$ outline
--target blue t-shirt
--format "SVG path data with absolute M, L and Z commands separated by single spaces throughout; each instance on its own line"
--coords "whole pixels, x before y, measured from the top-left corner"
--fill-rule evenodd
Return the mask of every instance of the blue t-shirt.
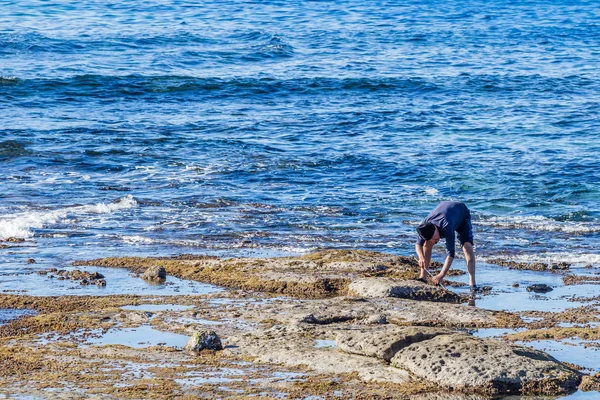
M 430 222 L 438 228 L 441 238 L 445 238 L 446 244 L 447 255 L 451 257 L 455 257 L 455 236 L 454 232 L 466 221 L 470 218 L 470 213 L 466 205 L 461 202 L 449 201 L 445 201 L 438 204 L 438 206 L 427 216 L 423 222 Z M 419 235 L 416 243 L 422 246 L 425 242 Z

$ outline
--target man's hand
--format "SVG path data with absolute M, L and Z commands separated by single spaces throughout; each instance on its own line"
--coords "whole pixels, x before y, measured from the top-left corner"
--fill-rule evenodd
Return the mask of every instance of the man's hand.
M 437 285 L 438 284 L 440 284 L 445 276 L 440 273 L 441 274 L 438 274 L 432 278 L 433 283 Z
M 418 263 L 421 269 L 427 269 L 426 260 L 423 258 L 419 258 L 419 259 Z

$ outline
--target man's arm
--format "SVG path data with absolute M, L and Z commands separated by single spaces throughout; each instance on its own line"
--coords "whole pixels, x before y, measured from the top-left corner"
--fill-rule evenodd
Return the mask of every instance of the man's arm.
M 432 280 L 435 284 L 439 284 L 447 274 L 453 262 L 454 258 L 455 257 L 447 256 L 445 260 L 444 265 L 442 269 L 439 274 L 432 278 Z

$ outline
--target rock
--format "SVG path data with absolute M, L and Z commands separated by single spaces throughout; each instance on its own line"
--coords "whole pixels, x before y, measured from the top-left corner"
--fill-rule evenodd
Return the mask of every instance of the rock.
M 277 315 L 277 319 L 287 324 L 298 324 L 324 325 L 354 321 L 364 323 L 365 319 L 375 315 L 385 315 L 388 324 L 414 325 L 454 327 L 495 327 L 500 323 L 504 326 L 518 326 L 524 324 L 518 316 L 510 313 L 497 312 L 475 307 L 469 307 L 461 304 L 421 301 L 388 297 L 363 299 L 359 301 L 355 298 L 343 297 L 329 299 L 313 300 L 309 302 L 293 302 L 289 304 L 262 305 L 260 312 L 262 318 L 266 315 Z
M 190 338 L 183 349 L 194 352 L 199 352 L 204 349 L 215 350 L 222 350 L 223 348 L 221 341 L 218 335 L 213 331 L 206 331 L 195 332 Z
M 27 262 L 28 264 L 32 264 L 36 263 L 35 259 L 31 258 L 29 258 L 28 260 L 27 258 Z
M 94 273 L 89 273 L 88 278 L 88 279 L 92 280 L 96 280 L 105 278 L 104 275 L 101 274 L 97 272 L 92 272 Z
M 405 327 L 391 327 L 387 329 L 377 328 L 379 330 L 354 330 L 339 333 L 336 338 L 336 343 L 338 349 L 347 353 L 356 354 L 379 358 L 389 362 L 397 352 L 413 343 L 415 343 L 430 339 L 438 335 L 446 335 L 455 333 L 456 332 L 448 329 L 414 326 L 409 326 Z
M 579 389 L 584 392 L 592 391 L 596 391 L 600 392 L 600 374 L 597 373 L 596 376 L 583 375 L 581 383 L 579 386 Z
M 476 338 L 465 334 L 454 334 L 450 335 L 439 335 L 427 340 L 412 344 L 397 352 L 391 361 L 393 366 L 408 370 L 420 378 L 432 381 L 444 387 L 454 389 L 482 391 L 493 393 L 509 393 L 562 395 L 575 391 L 581 379 L 580 373 L 565 366 L 544 352 L 496 340 Z
M 367 278 L 360 278 L 353 281 L 349 284 L 348 292 L 350 296 L 354 296 L 371 298 L 380 297 L 391 297 L 421 300 L 452 302 L 457 303 L 463 301 L 462 297 L 453 292 L 445 290 L 440 287 L 434 286 L 415 280 L 401 280 L 388 278 L 372 277 Z
M 99 287 L 105 287 L 106 285 L 106 281 L 103 279 L 99 279 L 96 281 L 96 285 Z
M 549 269 L 552 270 L 569 270 L 571 265 L 570 263 L 564 262 L 560 262 L 558 263 L 554 263 L 550 265 Z
M 14 237 L 10 237 L 4 240 L 5 242 L 14 243 L 21 243 L 25 242 L 25 239 L 21 238 Z
M 306 368 L 319 374 L 355 374 L 366 382 L 381 382 L 385 384 L 406 383 L 410 381 L 410 376 L 408 372 L 391 366 L 379 359 L 341 352 L 334 347 L 315 347 L 315 340 L 304 332 L 298 332 L 288 327 L 280 326 L 264 331 L 256 331 L 247 335 L 227 337 L 236 347 L 232 349 L 228 348 L 224 351 L 240 351 L 255 358 L 255 362 Z
M 376 315 L 371 315 L 366 318 L 361 322 L 364 324 L 386 324 L 388 323 L 386 315 L 382 314 L 374 314 Z
M 527 287 L 527 291 L 532 292 L 532 291 L 536 293 L 546 293 L 553 290 L 553 288 L 545 284 L 534 284 Z
M 521 286 L 520 285 L 519 283 L 513 283 L 512 286 L 513 287 L 517 288 Z
M 143 274 L 142 277 L 144 280 L 154 282 L 164 282 L 166 278 L 166 271 L 164 267 L 160 266 L 150 266 L 152 267 L 147 268 Z

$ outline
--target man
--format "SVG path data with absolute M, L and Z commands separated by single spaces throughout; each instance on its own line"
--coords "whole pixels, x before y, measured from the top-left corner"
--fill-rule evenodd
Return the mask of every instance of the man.
M 447 254 L 442 270 L 432 279 L 435 284 L 439 284 L 449 271 L 455 256 L 455 231 L 457 233 L 465 258 L 469 275 L 469 282 L 472 292 L 477 290 L 475 276 L 475 258 L 473 250 L 473 236 L 470 211 L 464 203 L 451 201 L 446 201 L 440 203 L 417 228 L 418 238 L 415 248 L 419 259 L 420 273 L 419 279 L 425 281 L 431 259 L 433 245 L 437 243 L 441 238 L 445 238 Z

